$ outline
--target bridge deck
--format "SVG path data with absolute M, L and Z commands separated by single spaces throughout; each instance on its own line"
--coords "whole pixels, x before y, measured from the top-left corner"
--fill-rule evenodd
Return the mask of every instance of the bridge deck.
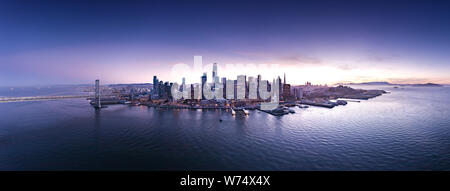
M 30 101 L 49 100 L 61 99 L 80 98 L 89 98 L 94 96 L 88 95 L 65 95 L 63 96 L 39 96 L 21 97 L 6 97 L 0 98 L 0 102 L 13 102 Z

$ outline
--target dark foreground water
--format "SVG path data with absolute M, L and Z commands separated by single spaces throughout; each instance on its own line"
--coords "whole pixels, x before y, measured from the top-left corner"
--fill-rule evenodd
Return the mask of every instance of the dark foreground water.
M 83 99 L 11 103 L 0 103 L 0 170 L 450 170 L 450 87 L 428 88 L 409 87 L 401 89 L 382 88 L 393 93 L 369 100 L 329 109 L 313 107 L 306 109 L 295 108 L 296 113 L 280 117 L 273 116 L 257 111 L 251 111 L 249 116 L 233 116 L 229 113 L 218 110 L 201 111 L 189 110 L 172 110 L 120 105 L 115 105 L 97 112 Z

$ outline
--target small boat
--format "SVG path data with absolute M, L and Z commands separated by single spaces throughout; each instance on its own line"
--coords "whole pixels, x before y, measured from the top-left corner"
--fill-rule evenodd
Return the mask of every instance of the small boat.
M 233 115 L 237 114 L 236 113 L 234 109 L 231 109 L 232 116 Z
M 243 109 L 243 112 L 246 114 L 244 115 L 249 115 L 249 114 L 248 110 Z

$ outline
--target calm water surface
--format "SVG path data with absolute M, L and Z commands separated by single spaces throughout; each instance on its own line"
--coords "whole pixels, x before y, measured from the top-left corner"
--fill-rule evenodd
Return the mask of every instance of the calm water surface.
M 159 109 L 138 106 L 114 105 L 97 112 L 83 99 L 29 102 L 0 103 L 0 170 L 450 170 L 450 91 L 450 87 L 427 88 L 409 87 L 394 89 L 390 87 L 375 87 L 370 88 L 382 88 L 392 93 L 359 103 L 351 102 L 346 106 L 341 106 L 331 109 L 312 107 L 307 109 L 293 108 L 297 113 L 278 117 L 257 111 L 251 111 L 249 116 L 233 116 L 228 112 L 217 110 L 204 111 Z

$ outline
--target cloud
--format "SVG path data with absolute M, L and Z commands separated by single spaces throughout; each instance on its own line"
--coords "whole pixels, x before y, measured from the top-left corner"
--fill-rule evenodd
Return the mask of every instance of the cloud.
M 290 62 L 290 63 L 303 65 L 304 64 L 311 64 L 315 65 L 322 64 L 322 63 L 321 59 L 309 56 L 303 55 L 295 55 L 297 56 L 292 56 L 282 57 L 281 60 L 283 61 Z
M 255 58 L 264 58 L 268 56 L 268 55 L 264 53 L 256 52 L 241 51 L 237 51 L 235 52 L 231 52 L 240 56 Z
M 373 62 L 383 62 L 387 60 L 387 59 L 388 58 L 377 55 L 371 55 L 367 57 L 367 60 Z
M 397 59 L 401 57 L 400 56 L 396 54 L 383 54 L 377 53 L 374 51 L 369 51 L 365 57 L 361 59 L 361 61 L 378 62 L 389 62 Z
M 346 71 L 355 69 L 355 67 L 353 66 L 348 65 L 350 64 L 339 64 L 341 65 L 337 65 L 337 68 L 342 70 L 346 70 Z

